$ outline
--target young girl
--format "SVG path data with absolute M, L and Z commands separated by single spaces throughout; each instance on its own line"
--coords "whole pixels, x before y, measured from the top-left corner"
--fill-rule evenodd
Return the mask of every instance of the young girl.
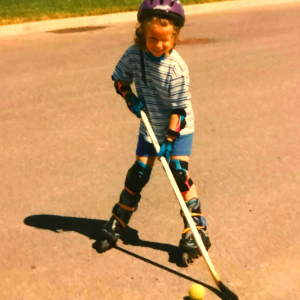
M 191 153 L 194 128 L 194 118 L 189 90 L 189 74 L 186 64 L 175 49 L 177 36 L 185 21 L 184 11 L 180 2 L 176 0 L 143 0 L 138 12 L 138 19 L 139 25 L 136 31 L 135 44 L 126 51 L 118 63 L 112 76 L 116 90 L 126 101 L 128 107 L 139 119 L 142 108 L 146 113 L 161 147 L 158 157 L 165 156 L 170 165 L 170 168 L 207 249 L 210 247 L 210 239 L 205 235 L 206 225 L 206 220 L 201 214 L 200 203 L 195 185 L 189 175 L 188 168 L 189 157 Z M 136 152 L 136 161 L 129 170 L 126 176 L 124 189 L 121 193 L 119 202 L 113 207 L 111 219 L 102 227 L 103 239 L 95 243 L 94 247 L 100 252 L 104 252 L 115 244 L 127 225 L 141 198 L 141 191 L 150 179 L 151 171 L 157 156 L 143 122 L 141 122 Z M 197 249 L 191 230 L 181 211 L 184 222 L 184 228 L 179 245 L 185 252 L 189 253 Z M 133 81 L 136 87 L 137 97 L 132 91 L 130 85 Z

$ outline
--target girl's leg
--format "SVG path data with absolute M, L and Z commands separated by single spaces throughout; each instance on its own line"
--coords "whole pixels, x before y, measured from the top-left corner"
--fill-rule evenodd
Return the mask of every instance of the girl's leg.
M 94 248 L 99 252 L 104 252 L 114 245 L 122 234 L 124 230 L 128 224 L 132 215 L 137 209 L 141 196 L 141 191 L 150 179 L 151 171 L 155 161 L 155 157 L 143 157 L 137 156 L 134 164 L 128 171 L 126 176 L 124 188 L 121 193 L 120 197 L 119 202 L 115 204 L 112 211 L 112 215 L 109 221 L 105 223 L 102 229 L 103 238 L 94 244 Z
M 201 211 L 200 201 L 199 201 L 196 187 L 189 175 L 188 168 L 189 156 L 172 156 L 170 162 L 170 167 L 176 181 L 187 206 L 190 212 L 201 237 L 207 249 L 211 246 L 211 244 L 208 236 L 205 235 L 206 227 L 206 219 L 202 216 Z M 179 244 L 184 250 L 186 252 L 197 250 L 198 248 L 195 242 L 189 225 L 182 211 L 181 210 L 181 215 L 183 218 L 184 224 L 184 228 L 181 239 Z
M 182 193 L 182 195 L 185 201 L 187 201 L 193 198 L 197 198 L 198 196 L 197 190 L 195 184 L 192 184 L 188 190 L 186 192 Z M 170 162 L 173 160 L 177 160 L 189 163 L 189 156 L 172 156 Z M 188 177 L 186 178 L 190 178 L 188 170 L 186 168 L 186 173 Z
M 151 157 L 147 157 L 137 156 L 136 157 L 137 162 L 138 160 L 140 161 L 151 168 L 152 169 L 154 165 L 156 158 L 156 156 Z

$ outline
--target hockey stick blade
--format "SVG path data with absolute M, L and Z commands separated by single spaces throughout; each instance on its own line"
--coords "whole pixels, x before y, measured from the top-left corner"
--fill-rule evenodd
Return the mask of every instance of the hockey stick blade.
M 172 173 L 170 169 L 169 165 L 164 156 L 160 160 L 163 167 L 169 179 L 184 214 L 189 224 L 194 237 L 197 244 L 201 253 L 216 284 L 223 293 L 232 300 L 238 300 L 238 296 L 235 294 L 221 282 L 219 277 L 211 261 L 206 249 L 193 220 L 183 198 Z M 141 117 L 156 151 L 158 153 L 160 149 L 160 146 L 150 123 L 144 111 L 141 111 Z
M 228 297 L 232 300 L 239 300 L 238 296 L 233 292 L 225 285 L 221 282 L 223 281 L 219 281 L 218 284 L 220 290 Z

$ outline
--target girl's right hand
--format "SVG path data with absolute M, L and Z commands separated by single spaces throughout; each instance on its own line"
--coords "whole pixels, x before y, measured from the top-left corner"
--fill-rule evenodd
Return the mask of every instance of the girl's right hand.
M 144 107 L 144 104 L 140 101 L 138 97 L 136 97 L 132 92 L 131 94 L 126 96 L 125 99 L 128 107 L 131 112 L 135 114 L 138 118 L 141 118 L 141 111 Z

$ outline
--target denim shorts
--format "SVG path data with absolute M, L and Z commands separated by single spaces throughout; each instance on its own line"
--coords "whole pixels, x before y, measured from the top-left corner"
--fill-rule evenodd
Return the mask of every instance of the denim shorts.
M 172 150 L 171 155 L 172 156 L 190 156 L 192 151 L 193 135 L 193 133 L 186 135 L 181 135 L 179 138 L 175 139 Z M 139 134 L 137 147 L 136 151 L 136 155 L 138 156 L 145 157 L 152 157 L 157 155 L 157 154 L 154 147 L 152 143 L 147 142 L 142 134 Z

